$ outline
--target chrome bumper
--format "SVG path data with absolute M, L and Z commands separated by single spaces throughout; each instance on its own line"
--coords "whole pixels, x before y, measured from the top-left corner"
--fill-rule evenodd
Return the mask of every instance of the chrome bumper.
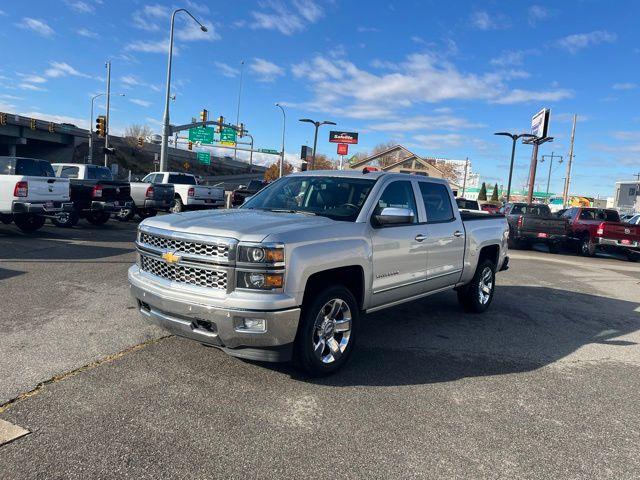
M 136 300 L 140 313 L 173 334 L 195 340 L 205 344 L 221 348 L 228 353 L 235 356 L 257 360 L 272 361 L 286 361 L 290 359 L 292 346 L 296 335 L 300 313 L 300 308 L 270 311 L 224 308 L 203 304 L 197 304 L 172 297 L 170 291 L 165 295 L 152 291 L 130 274 L 129 278 L 131 295 Z M 247 318 L 265 319 L 266 327 L 265 332 L 252 332 L 242 331 L 243 320 Z
M 61 201 L 49 202 L 26 202 L 14 201 L 12 205 L 12 214 L 18 214 L 25 213 L 32 214 L 55 216 L 60 213 L 69 212 L 73 211 L 73 203 L 69 201 L 59 202 Z
M 637 242 L 632 242 L 625 244 L 618 240 L 599 237 L 595 238 L 596 243 L 603 246 L 618 247 L 624 249 L 640 249 L 640 244 Z

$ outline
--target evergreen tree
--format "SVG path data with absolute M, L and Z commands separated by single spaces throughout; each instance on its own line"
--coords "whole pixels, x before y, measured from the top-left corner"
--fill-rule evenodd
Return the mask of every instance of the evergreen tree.
M 485 182 L 483 182 L 478 196 L 478 200 L 481 201 L 486 201 L 487 199 L 487 191 Z
M 497 202 L 499 201 L 498 194 L 498 187 L 497 182 L 494 186 L 493 192 L 491 196 L 491 201 L 493 202 Z

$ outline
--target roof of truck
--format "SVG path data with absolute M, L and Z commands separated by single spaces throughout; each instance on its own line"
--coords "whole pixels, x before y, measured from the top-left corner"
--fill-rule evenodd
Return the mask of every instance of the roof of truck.
M 292 173 L 293 176 L 327 176 L 347 178 L 359 178 L 376 180 L 384 176 L 390 176 L 404 178 L 428 179 L 440 183 L 448 183 L 447 180 L 434 177 L 415 175 L 404 173 L 389 172 L 383 171 L 371 171 L 365 172 L 362 170 L 313 170 L 309 171 Z

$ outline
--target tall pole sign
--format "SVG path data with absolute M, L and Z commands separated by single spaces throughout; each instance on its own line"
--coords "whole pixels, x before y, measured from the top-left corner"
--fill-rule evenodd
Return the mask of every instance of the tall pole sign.
M 550 110 L 548 108 L 544 108 L 532 117 L 531 130 L 531 134 L 536 136 L 529 142 L 533 143 L 533 148 L 530 167 L 527 201 L 529 203 L 533 203 L 533 198 L 537 165 L 537 160 L 539 145 L 554 139 L 548 136 L 548 131 L 550 114 Z

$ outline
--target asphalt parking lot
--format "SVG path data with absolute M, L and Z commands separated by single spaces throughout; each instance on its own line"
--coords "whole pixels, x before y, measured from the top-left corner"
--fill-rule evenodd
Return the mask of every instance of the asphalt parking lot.
M 11 226 L 0 225 L 0 419 L 26 429 L 31 433 L 0 447 L 0 478 L 418 478 L 640 478 L 640 406 L 640 265 L 613 258 L 581 258 L 571 254 L 551 255 L 542 251 L 512 251 L 510 270 L 499 275 L 496 296 L 490 310 L 482 315 L 464 314 L 450 292 L 367 316 L 353 360 L 339 375 L 319 380 L 302 377 L 288 366 L 255 363 L 232 358 L 215 349 L 168 335 L 140 319 L 129 296 L 125 271 L 134 260 L 132 244 L 136 225 L 110 222 L 101 229 L 82 223 L 77 229 L 65 230 L 49 226 L 28 237 Z

